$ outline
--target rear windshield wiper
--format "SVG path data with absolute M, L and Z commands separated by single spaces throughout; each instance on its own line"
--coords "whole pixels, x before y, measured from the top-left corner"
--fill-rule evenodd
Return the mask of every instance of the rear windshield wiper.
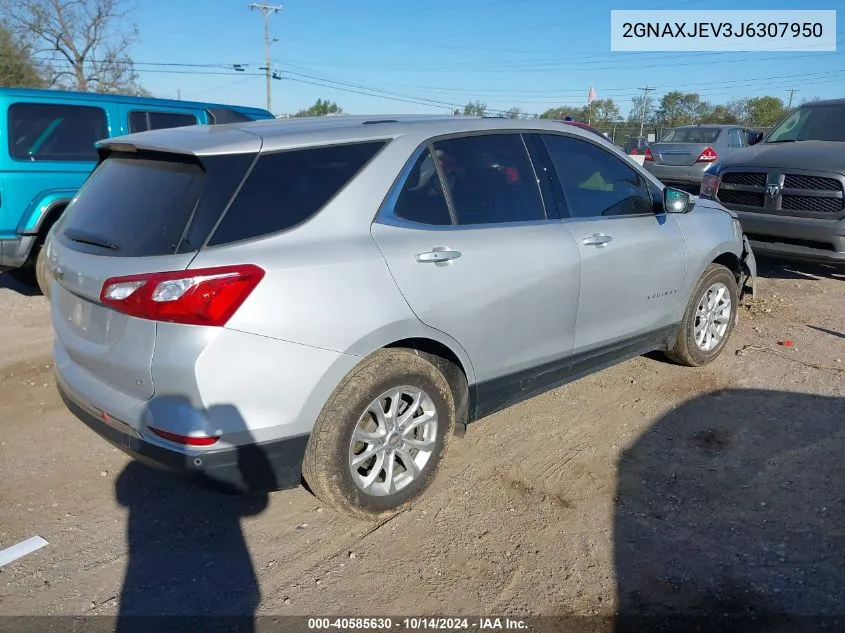
M 766 144 L 785 143 L 798 142 L 798 139 L 778 139 L 780 140 L 769 141 L 765 141 Z
M 119 250 L 118 246 L 111 242 L 95 235 L 79 231 L 65 230 L 64 235 L 69 239 L 79 243 L 91 245 L 112 250 Z

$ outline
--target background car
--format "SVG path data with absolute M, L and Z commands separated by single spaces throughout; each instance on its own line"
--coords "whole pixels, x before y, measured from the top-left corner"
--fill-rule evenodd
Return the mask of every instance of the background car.
M 0 88 L 0 138 L 6 137 L 0 149 L 0 268 L 27 285 L 38 285 L 45 294 L 49 290 L 44 275 L 42 246 L 49 231 L 97 163 L 96 141 L 106 138 L 150 130 L 193 125 L 212 125 L 274 118 L 269 111 L 258 108 L 111 94 L 82 93 L 70 91 Z
M 748 146 L 750 130 L 741 126 L 731 125 L 702 125 L 683 126 L 673 129 L 658 142 L 653 144 L 646 150 L 644 164 L 645 168 L 666 184 L 698 192 L 704 172 L 720 158 L 724 158 L 736 151 Z
M 626 142 L 624 148 L 625 153 L 629 155 L 643 155 L 650 146 L 648 140 L 644 137 L 629 137 Z
M 100 164 L 50 235 L 46 256 L 54 277 L 51 296 L 55 367 L 59 391 L 72 412 L 103 437 L 143 461 L 236 490 L 299 485 L 302 476 L 324 503 L 357 515 L 381 517 L 404 507 L 431 484 L 452 435 L 469 423 L 556 386 L 648 351 L 662 350 L 679 363 L 696 367 L 713 361 L 725 347 L 736 320 L 740 289 L 756 267 L 735 217 L 713 200 L 694 203 L 690 194 L 663 187 L 612 144 L 578 128 L 545 121 L 446 117 L 347 118 L 258 122 L 214 131 L 193 127 L 149 132 L 103 142 Z
M 701 195 L 715 199 L 736 212 L 756 252 L 775 257 L 845 265 L 845 99 L 808 102 L 792 112 L 771 131 L 764 141 L 751 148 L 725 157 L 709 170 L 701 185 Z

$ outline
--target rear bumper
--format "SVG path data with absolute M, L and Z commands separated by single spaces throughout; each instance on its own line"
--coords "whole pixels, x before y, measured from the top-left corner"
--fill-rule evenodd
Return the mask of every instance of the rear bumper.
M 825 263 L 845 263 L 845 221 L 825 220 L 772 215 L 737 211 L 743 230 L 748 236 L 755 254 L 780 258 Z
M 149 442 L 131 431 L 118 428 L 119 422 L 110 424 L 96 415 L 73 395 L 71 389 L 57 376 L 58 389 L 64 403 L 71 412 L 97 434 L 133 458 L 149 466 L 170 472 L 196 484 L 226 492 L 251 492 L 297 488 L 301 482 L 301 466 L 309 436 L 305 435 L 259 444 L 246 445 L 222 450 L 188 454 Z
M 691 166 L 680 166 L 656 164 L 652 161 L 644 163 L 646 169 L 662 182 L 667 183 L 700 184 L 706 169 L 710 163 L 702 163 Z

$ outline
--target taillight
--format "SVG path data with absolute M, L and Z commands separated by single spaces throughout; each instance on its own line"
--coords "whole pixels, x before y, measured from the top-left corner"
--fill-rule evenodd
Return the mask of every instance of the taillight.
M 653 156 L 650 148 L 645 149 L 644 161 L 654 161 Z
M 219 326 L 225 325 L 263 278 L 266 271 L 254 265 L 240 265 L 118 277 L 107 279 L 102 288 L 100 299 L 102 303 L 122 313 L 138 318 L 192 325 Z
M 219 436 L 185 436 L 173 433 L 152 427 L 149 427 L 154 434 L 162 438 L 175 443 L 188 446 L 204 447 L 213 445 L 219 440 Z
M 701 154 L 697 160 L 697 162 L 713 162 L 717 160 L 718 156 L 716 152 L 711 148 L 706 148 Z

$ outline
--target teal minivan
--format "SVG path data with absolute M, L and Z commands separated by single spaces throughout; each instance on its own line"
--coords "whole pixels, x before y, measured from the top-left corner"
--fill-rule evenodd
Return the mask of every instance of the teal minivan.
M 0 271 L 6 271 L 20 281 L 40 288 L 46 294 L 41 248 L 47 233 L 96 165 L 98 158 L 95 142 L 102 139 L 149 130 L 194 125 L 212 125 L 275 118 L 264 109 L 208 103 L 51 90 L 0 88 Z

